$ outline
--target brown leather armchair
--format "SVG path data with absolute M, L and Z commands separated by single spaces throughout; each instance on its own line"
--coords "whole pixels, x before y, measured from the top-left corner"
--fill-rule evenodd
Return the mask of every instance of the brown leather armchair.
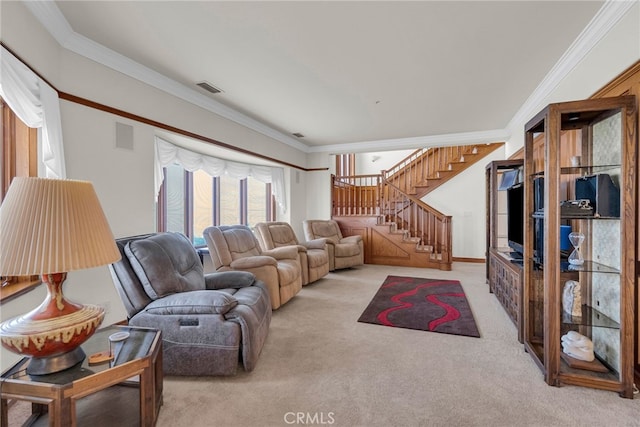
M 265 283 L 270 295 L 272 309 L 276 309 L 288 301 L 302 289 L 302 274 L 298 254 L 298 249 L 294 246 L 278 248 L 271 250 L 262 250 L 256 237 L 248 226 L 241 225 L 233 225 L 229 226 L 214 226 L 206 228 L 203 233 L 214 266 L 217 272 L 234 270 L 247 271 L 253 273 L 257 279 Z
M 341 231 L 337 222 L 333 220 L 304 220 L 303 224 L 305 236 L 307 240 L 312 240 L 322 238 L 326 238 L 329 255 L 330 271 L 347 268 L 364 264 L 364 246 L 362 237 L 358 235 L 343 237 Z
M 297 249 L 302 271 L 303 281 L 303 286 L 314 282 L 328 274 L 329 270 L 329 256 L 326 241 L 326 239 L 317 239 L 309 241 L 299 242 L 291 225 L 285 222 L 266 222 L 256 224 L 255 230 L 260 244 L 263 250 L 270 250 L 280 247 L 295 246 Z

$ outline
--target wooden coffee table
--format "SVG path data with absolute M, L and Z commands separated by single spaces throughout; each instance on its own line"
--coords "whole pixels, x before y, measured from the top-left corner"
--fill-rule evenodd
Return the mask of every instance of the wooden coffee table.
M 32 420 L 47 414 L 50 427 L 77 426 L 77 404 L 80 399 L 116 385 L 139 386 L 139 426 L 154 426 L 162 403 L 163 381 L 161 332 L 154 329 L 120 326 L 111 326 L 98 331 L 81 346 L 87 355 L 82 363 L 61 372 L 39 376 L 30 376 L 25 372 L 30 358 L 24 358 L 1 375 L 1 427 L 8 427 L 8 399 L 26 400 L 32 403 L 33 411 Z M 96 353 L 110 350 L 108 337 L 117 332 L 129 332 L 129 337 L 114 344 L 115 359 L 101 364 L 89 365 L 89 356 Z M 111 411 L 119 411 L 115 406 Z

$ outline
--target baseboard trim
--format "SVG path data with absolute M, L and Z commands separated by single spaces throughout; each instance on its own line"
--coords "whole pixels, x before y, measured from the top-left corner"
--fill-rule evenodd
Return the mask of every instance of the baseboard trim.
M 457 257 L 452 257 L 452 261 L 455 262 L 461 262 L 480 263 L 485 263 L 487 259 L 483 258 L 477 258 Z

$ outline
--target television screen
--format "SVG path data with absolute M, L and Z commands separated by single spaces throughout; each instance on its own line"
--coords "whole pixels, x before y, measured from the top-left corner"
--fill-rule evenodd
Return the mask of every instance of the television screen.
M 509 247 L 519 254 L 522 255 L 524 251 L 524 187 L 522 184 L 518 184 L 507 189 L 507 235 Z

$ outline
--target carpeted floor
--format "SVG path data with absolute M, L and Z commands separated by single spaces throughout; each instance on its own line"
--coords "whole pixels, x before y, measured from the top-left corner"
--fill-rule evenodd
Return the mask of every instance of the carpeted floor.
M 480 337 L 470 308 L 461 285 L 457 280 L 432 279 L 400 276 L 388 276 L 378 290 L 358 321 L 386 326 L 397 327 L 475 337 Z
M 163 405 L 157 426 L 213 427 L 217 426 L 252 427 L 315 425 L 383 427 L 436 426 L 638 426 L 640 422 L 640 399 L 622 399 L 616 393 L 571 386 L 559 387 L 547 386 L 540 371 L 517 340 L 516 329 L 485 283 L 485 264 L 454 263 L 452 271 L 366 265 L 362 267 L 331 273 L 324 279 L 303 288 L 297 296 L 274 313 L 268 339 L 256 369 L 249 374 L 240 370 L 235 377 L 165 377 Z M 365 324 L 356 321 L 388 275 L 460 280 L 481 334 L 482 339 Z
M 359 268 L 331 273 L 324 279 L 306 287 L 293 299 L 274 313 L 269 336 L 256 370 L 229 378 L 186 378 L 170 377 L 165 379 L 165 404 L 160 413 L 159 426 L 255 426 L 320 425 L 322 415 L 327 426 L 330 414 L 334 426 L 604 426 L 637 426 L 640 418 L 640 400 L 621 399 L 616 393 L 570 386 L 558 388 L 547 386 L 540 371 L 518 341 L 516 329 L 485 283 L 485 264 L 455 263 L 452 271 L 367 265 Z M 481 339 L 396 328 L 385 328 L 356 321 L 387 275 L 449 279 L 460 281 L 467 296 L 481 335 Z M 291 418 L 301 415 L 301 423 Z

